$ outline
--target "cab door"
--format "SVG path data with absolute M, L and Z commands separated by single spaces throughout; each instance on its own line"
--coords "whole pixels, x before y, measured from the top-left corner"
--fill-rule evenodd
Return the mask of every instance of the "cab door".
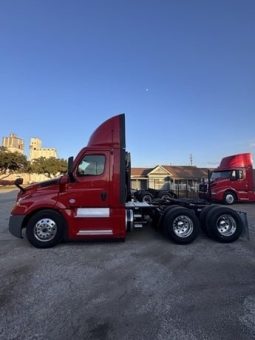
M 225 192 L 229 190 L 229 189 L 235 192 L 238 201 L 247 200 L 249 199 L 249 187 L 247 179 L 243 170 L 239 170 L 235 169 L 236 170 L 231 170 L 230 181 L 231 179 L 230 185 L 231 187 L 229 188 L 227 187 Z
M 96 152 L 87 150 L 74 171 L 74 181 L 67 184 L 65 192 L 60 193 L 59 199 L 70 212 L 69 221 L 69 234 L 70 238 L 91 237 L 112 235 L 112 225 L 110 216 L 111 212 L 110 207 L 110 182 L 112 175 L 110 172 L 110 151 L 104 151 Z

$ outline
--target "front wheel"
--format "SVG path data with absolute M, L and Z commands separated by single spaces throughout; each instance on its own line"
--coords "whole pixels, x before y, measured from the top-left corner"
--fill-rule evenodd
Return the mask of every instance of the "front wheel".
M 230 205 L 234 204 L 237 200 L 235 193 L 234 193 L 231 191 L 227 191 L 224 196 L 224 203 L 228 205 Z
M 199 232 L 199 223 L 198 219 L 193 211 L 186 208 L 180 207 L 176 207 L 169 210 L 166 214 L 163 221 L 163 227 L 165 235 L 170 239 L 179 244 L 187 244 L 192 242 L 197 236 Z
M 28 222 L 26 230 L 26 234 L 29 241 L 32 245 L 38 248 L 46 248 L 54 246 L 62 240 L 64 233 L 65 221 L 63 217 L 57 212 L 52 210 L 43 210 L 39 211 L 32 216 Z

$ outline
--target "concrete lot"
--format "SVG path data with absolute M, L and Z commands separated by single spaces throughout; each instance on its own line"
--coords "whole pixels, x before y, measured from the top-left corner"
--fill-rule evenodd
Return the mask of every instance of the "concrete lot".
M 129 234 L 125 243 L 118 242 L 66 243 L 47 250 L 36 249 L 25 240 L 17 239 L 8 233 L 8 217 L 16 195 L 14 191 L 0 194 L 0 339 L 155 339 L 255 339 L 255 204 L 244 204 L 234 206 L 239 210 L 247 211 L 250 228 L 250 240 L 243 239 L 231 244 L 221 244 L 211 240 L 202 234 L 190 245 L 182 246 L 173 244 L 149 227 Z

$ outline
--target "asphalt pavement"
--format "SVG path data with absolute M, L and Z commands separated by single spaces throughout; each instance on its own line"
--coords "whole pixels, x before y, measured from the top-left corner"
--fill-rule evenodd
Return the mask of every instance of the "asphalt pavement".
M 248 212 L 250 239 L 244 237 L 231 244 L 223 244 L 215 242 L 202 234 L 190 245 L 176 245 L 166 239 L 159 233 L 149 227 L 129 233 L 125 242 L 74 242 L 64 243 L 50 249 L 37 249 L 30 245 L 26 239 L 18 239 L 8 233 L 8 219 L 17 191 L 0 192 L 0 339 L 55 339 L 109 339 L 113 340 L 132 339 L 164 339 L 179 340 L 212 339 L 246 340 L 255 339 L 255 204 L 237 204 L 233 208 Z

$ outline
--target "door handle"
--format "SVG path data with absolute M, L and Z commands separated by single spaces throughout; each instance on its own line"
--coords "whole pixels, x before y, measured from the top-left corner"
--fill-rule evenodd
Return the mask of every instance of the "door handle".
M 105 201 L 107 198 L 107 192 L 101 192 L 101 197 L 102 201 Z

